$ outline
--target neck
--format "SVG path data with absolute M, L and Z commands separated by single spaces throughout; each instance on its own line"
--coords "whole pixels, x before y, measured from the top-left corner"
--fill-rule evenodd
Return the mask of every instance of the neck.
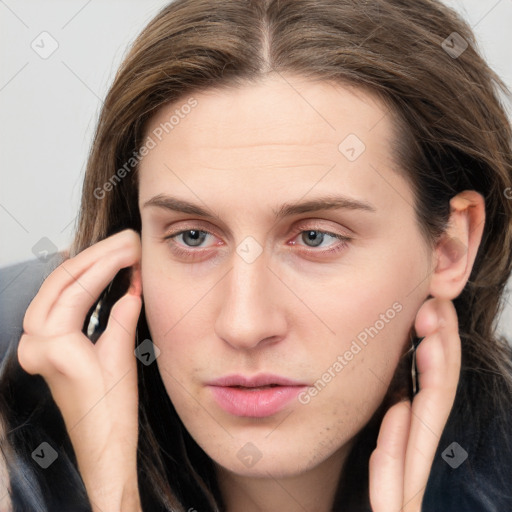
M 233 473 L 217 465 L 217 476 L 219 485 L 226 507 L 226 512 L 274 512 L 279 509 L 288 512 L 331 512 L 342 469 L 348 451 L 346 445 L 320 464 L 298 475 L 276 478 L 269 474 L 265 477 L 246 476 Z

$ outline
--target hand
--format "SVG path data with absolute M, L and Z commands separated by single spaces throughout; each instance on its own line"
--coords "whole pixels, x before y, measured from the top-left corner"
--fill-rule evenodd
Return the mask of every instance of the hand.
M 455 309 L 451 301 L 434 298 L 425 302 L 417 313 L 415 324 L 417 336 L 424 337 L 417 349 L 416 354 L 420 390 L 411 403 L 407 401 L 396 404 L 388 410 L 382 422 L 376 447 L 370 459 L 370 499 L 373 512 L 420 512 L 424 494 L 433 461 L 439 441 L 454 402 L 461 367 L 461 344 L 458 332 L 458 323 Z
M 19 343 L 18 358 L 23 369 L 29 373 L 42 375 L 48 384 L 54 399 L 60 409 L 77 458 L 78 466 L 94 511 L 141 510 L 138 493 L 136 460 L 138 433 L 138 404 L 136 359 L 134 355 L 135 333 L 141 308 L 140 239 L 134 231 L 126 230 L 101 241 L 61 264 L 45 281 L 26 312 L 23 325 L 24 333 Z M 120 269 L 133 266 L 131 288 L 112 308 L 106 329 L 94 345 L 81 331 L 87 312 Z

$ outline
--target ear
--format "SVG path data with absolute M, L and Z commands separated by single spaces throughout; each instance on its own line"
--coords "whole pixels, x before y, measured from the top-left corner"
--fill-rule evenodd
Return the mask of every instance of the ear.
M 475 191 L 464 191 L 453 197 L 450 202 L 451 212 L 448 227 L 436 246 L 435 253 L 435 269 L 431 278 L 429 292 L 431 296 L 451 300 L 457 297 L 463 290 L 469 278 L 482 237 L 485 221 L 485 201 L 482 195 Z

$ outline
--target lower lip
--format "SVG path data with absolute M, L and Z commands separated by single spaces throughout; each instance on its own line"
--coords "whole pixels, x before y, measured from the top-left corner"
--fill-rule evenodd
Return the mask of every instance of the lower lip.
M 227 412 L 236 416 L 260 418 L 270 416 L 277 413 L 296 397 L 307 386 L 279 386 L 268 388 L 258 389 L 254 389 L 218 386 L 209 386 L 218 405 Z

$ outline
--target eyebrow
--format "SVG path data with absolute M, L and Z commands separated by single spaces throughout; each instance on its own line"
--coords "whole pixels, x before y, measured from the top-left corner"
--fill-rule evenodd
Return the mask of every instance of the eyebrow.
M 339 196 L 329 195 L 306 201 L 291 203 L 284 203 L 277 209 L 272 209 L 276 220 L 293 215 L 323 210 L 330 210 L 341 209 L 365 211 L 374 213 L 377 209 L 369 203 L 344 196 Z M 200 216 L 207 218 L 219 218 L 212 212 L 196 204 L 164 194 L 158 194 L 144 203 L 142 208 L 151 207 L 156 207 L 168 210 Z

